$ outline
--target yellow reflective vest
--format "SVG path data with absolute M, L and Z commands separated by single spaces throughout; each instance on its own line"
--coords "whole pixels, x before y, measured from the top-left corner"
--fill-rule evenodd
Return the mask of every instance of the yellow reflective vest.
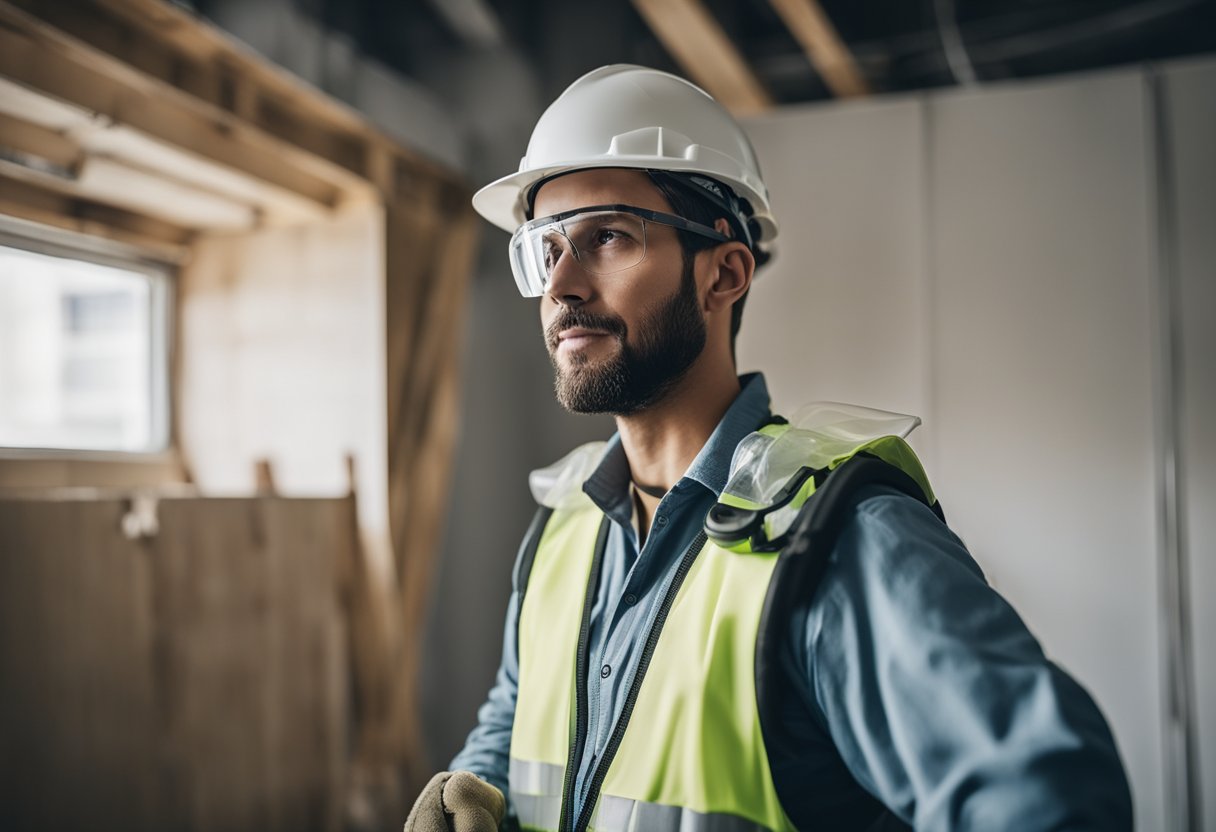
M 925 474 L 911 449 L 899 437 L 884 437 L 841 455 L 809 481 L 789 543 L 779 552 L 748 551 L 746 547 L 722 548 L 701 533 L 684 553 L 647 640 L 621 716 L 592 775 L 591 793 L 579 817 L 574 816 L 573 782 L 586 736 L 587 633 L 609 521 L 588 498 L 551 511 L 522 561 L 518 693 L 510 752 L 509 795 L 524 830 L 722 830 L 794 830 L 778 798 L 769 766 L 769 744 L 780 741 L 780 729 L 768 715 L 778 631 L 798 598 L 809 599 L 858 489 L 876 482 L 893 486 L 935 507 Z

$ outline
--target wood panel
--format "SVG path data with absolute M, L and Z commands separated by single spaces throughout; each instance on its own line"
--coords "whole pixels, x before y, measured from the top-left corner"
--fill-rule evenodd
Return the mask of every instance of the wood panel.
M 151 535 L 129 538 L 121 531 L 132 504 L 122 498 L 0 500 L 0 672 L 6 683 L 0 716 L 0 773 L 8 793 L 0 805 L 0 828 L 123 829 L 327 830 L 339 828 L 346 755 L 346 650 L 339 602 L 338 565 L 352 556 L 354 523 L 352 500 L 166 499 L 140 516 L 155 518 Z
M 154 626 L 151 613 L 152 560 L 150 550 L 123 538 L 118 529 L 125 510 L 121 500 L 54 502 L 0 500 L 0 678 L 5 686 L 0 708 L 0 781 L 5 795 L 0 800 L 0 829 L 69 829 L 111 828 L 154 829 L 157 794 L 151 774 L 156 745 L 156 701 L 150 660 Z

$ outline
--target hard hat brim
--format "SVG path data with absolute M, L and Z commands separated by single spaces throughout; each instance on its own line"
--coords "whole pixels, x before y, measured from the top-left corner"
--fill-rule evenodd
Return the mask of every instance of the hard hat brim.
M 526 195 L 535 183 L 558 174 L 597 168 L 656 169 L 673 172 L 705 173 L 704 165 L 695 160 L 664 159 L 660 165 L 654 156 L 630 157 L 616 155 L 598 160 L 580 160 L 571 163 L 550 165 L 509 174 L 483 187 L 474 194 L 472 201 L 474 209 L 490 223 L 511 234 L 527 220 Z M 722 178 L 739 196 L 745 198 L 754 206 L 767 205 L 767 197 L 756 192 L 745 183 L 732 179 Z M 760 228 L 759 242 L 766 243 L 777 236 L 778 227 L 770 212 L 757 212 L 754 218 Z

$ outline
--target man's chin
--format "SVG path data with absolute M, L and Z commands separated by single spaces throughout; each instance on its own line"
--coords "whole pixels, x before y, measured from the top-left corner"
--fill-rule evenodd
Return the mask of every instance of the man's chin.
M 590 362 L 582 362 L 578 366 L 566 367 L 556 364 L 555 391 L 558 402 L 569 412 L 583 414 L 614 413 L 618 412 L 625 398 L 625 391 L 621 374 L 610 365 L 589 366 Z

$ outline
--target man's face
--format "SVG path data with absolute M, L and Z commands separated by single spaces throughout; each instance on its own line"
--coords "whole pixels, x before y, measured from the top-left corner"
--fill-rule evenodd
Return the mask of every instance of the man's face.
M 546 344 L 556 373 L 555 386 L 558 401 L 571 412 L 631 415 L 656 403 L 684 376 L 705 347 L 706 329 L 691 258 L 686 266 L 675 229 L 647 221 L 645 257 L 633 267 L 606 275 L 588 274 L 573 257 L 560 256 L 540 305 Z M 533 215 L 543 217 L 587 206 L 618 203 L 670 213 L 671 207 L 643 171 L 601 168 L 565 175 L 543 185 L 537 193 Z

